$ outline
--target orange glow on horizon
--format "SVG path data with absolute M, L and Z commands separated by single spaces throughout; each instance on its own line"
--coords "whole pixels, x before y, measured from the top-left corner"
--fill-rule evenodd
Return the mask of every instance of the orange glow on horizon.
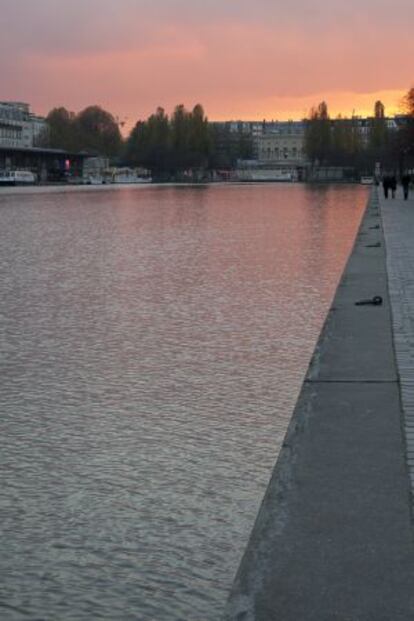
M 386 115 L 390 117 L 403 112 L 402 103 L 406 90 L 386 90 L 369 93 L 321 93 L 301 98 L 275 98 L 258 101 L 243 101 L 235 103 L 227 101 L 212 101 L 207 104 L 200 100 L 177 102 L 182 103 L 190 110 L 196 103 L 201 103 L 209 120 L 218 122 L 231 121 L 275 121 L 300 120 L 307 117 L 311 108 L 322 101 L 327 101 L 330 118 L 337 118 L 339 115 L 346 118 L 353 116 L 368 117 L 373 116 L 375 101 L 380 100 L 384 104 Z M 143 120 L 155 111 L 156 107 L 146 111 L 140 116 L 135 118 L 131 115 L 123 115 L 122 111 L 114 112 L 115 107 L 109 102 L 105 104 L 108 109 L 121 119 L 126 119 L 122 132 L 124 136 L 128 135 L 138 120 Z M 168 107 L 163 105 L 168 115 L 172 112 L 174 106 Z
M 390 117 L 403 112 L 402 100 L 408 90 L 386 90 L 369 93 L 354 93 L 350 92 L 342 93 L 321 93 L 301 98 L 274 98 L 271 102 L 263 101 L 259 112 L 249 106 L 245 111 L 241 105 L 231 108 L 233 114 L 223 114 L 209 115 L 207 110 L 207 114 L 211 120 L 221 121 L 232 120 L 270 121 L 275 120 L 283 121 L 292 120 L 300 120 L 307 117 L 312 107 L 316 106 L 322 101 L 327 101 L 330 118 L 335 118 L 339 116 L 346 117 L 358 116 L 365 117 L 373 116 L 375 103 L 378 99 L 384 104 L 386 115 Z

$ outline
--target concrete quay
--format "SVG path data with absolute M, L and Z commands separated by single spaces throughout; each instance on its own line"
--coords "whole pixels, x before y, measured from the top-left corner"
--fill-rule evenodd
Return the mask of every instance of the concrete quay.
M 414 201 L 382 200 L 374 187 L 360 226 L 354 247 L 342 277 L 308 370 L 290 425 L 231 592 L 224 617 L 226 621 L 414 621 L 414 548 L 410 472 L 414 475 L 414 298 Z M 355 301 L 382 296 L 382 305 L 355 305 Z
M 386 200 L 381 196 L 380 201 L 382 219 L 386 244 L 386 262 L 389 281 L 389 290 L 391 302 L 394 344 L 401 389 L 401 397 L 404 415 L 404 427 L 407 457 L 407 463 L 410 476 L 411 489 L 414 493 L 414 197 L 407 201 L 403 200 L 401 190 L 395 200 L 390 199 Z

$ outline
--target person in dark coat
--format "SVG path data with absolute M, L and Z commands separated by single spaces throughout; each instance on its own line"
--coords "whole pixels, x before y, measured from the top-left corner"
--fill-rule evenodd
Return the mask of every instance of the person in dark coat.
M 392 198 L 395 198 L 396 188 L 397 190 L 397 178 L 394 172 L 390 177 L 389 185 L 391 192 Z
M 387 174 L 383 176 L 382 181 L 383 188 L 384 194 L 385 199 L 388 199 L 388 197 L 390 186 L 390 178 Z
M 404 200 L 408 200 L 409 189 L 411 178 L 410 180 L 410 175 L 406 173 L 404 173 L 401 178 L 401 183 L 403 188 Z

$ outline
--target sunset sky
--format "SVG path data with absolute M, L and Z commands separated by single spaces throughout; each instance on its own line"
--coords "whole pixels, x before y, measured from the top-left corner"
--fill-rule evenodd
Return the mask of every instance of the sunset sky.
M 413 0 L 301 0 L 279 2 L 275 0 L 73 0 L 65 2 L 54 0 L 0 0 L 1 29 L 0 48 L 0 100 L 26 100 L 37 113 L 46 114 L 51 107 L 63 105 L 75 112 L 90 104 L 100 104 L 131 126 L 137 119 L 147 117 L 159 104 L 169 111 L 179 102 L 191 107 L 198 102 L 202 103 L 210 119 L 283 119 L 304 117 L 311 106 L 325 99 L 333 116 L 340 112 L 345 115 L 370 113 L 377 98 L 383 100 L 389 114 L 397 111 L 403 93 L 414 84 L 414 4 Z

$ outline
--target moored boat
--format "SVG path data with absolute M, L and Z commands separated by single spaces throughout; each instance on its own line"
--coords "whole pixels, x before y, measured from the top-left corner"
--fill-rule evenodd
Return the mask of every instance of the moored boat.
M 105 180 L 103 176 L 98 174 L 91 174 L 86 177 L 84 177 L 83 182 L 86 185 L 101 185 L 105 183 Z
M 122 168 L 114 168 L 111 172 L 109 182 L 115 184 L 130 184 L 151 183 L 153 178 L 148 174 L 145 175 L 139 174 L 136 170 L 126 167 Z
M 29 171 L 19 170 L 13 171 L 0 171 L 0 186 L 17 186 L 34 185 L 37 180 L 35 174 Z
M 296 180 L 294 173 L 290 170 L 276 169 L 241 169 L 237 171 L 237 177 L 239 181 L 256 182 L 292 182 Z

